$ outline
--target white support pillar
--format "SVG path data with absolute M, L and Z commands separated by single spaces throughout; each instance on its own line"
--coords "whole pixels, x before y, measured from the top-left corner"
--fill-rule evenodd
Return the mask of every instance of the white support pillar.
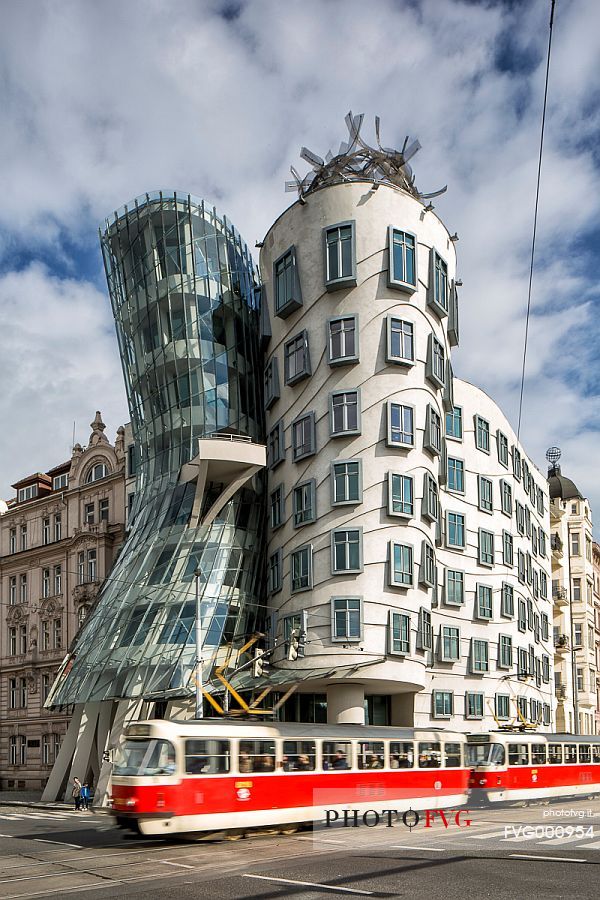
M 343 684 L 330 685 L 327 690 L 327 718 L 328 724 L 364 724 L 365 720 L 364 711 L 364 688 L 362 684 L 347 683 Z
M 142 717 L 139 715 L 144 707 L 144 702 L 140 700 L 121 700 L 117 702 L 111 701 L 101 704 L 102 707 L 107 707 L 108 712 L 101 708 L 98 723 L 98 751 L 102 758 L 104 751 L 108 751 L 108 759 L 102 759 L 99 778 L 95 791 L 93 807 L 108 807 L 108 801 L 111 791 L 110 785 L 113 763 L 113 753 L 126 726 Z
M 72 759 L 69 777 L 65 793 L 64 799 L 69 800 L 71 784 L 75 775 L 84 781 L 90 765 L 90 757 L 94 743 L 100 707 L 100 702 L 86 703 L 82 711 L 76 745 Z
M 77 704 L 74 709 L 73 715 L 70 721 L 67 732 L 62 742 L 58 756 L 54 764 L 41 798 L 45 802 L 56 801 L 59 797 L 62 784 L 67 774 L 77 743 L 80 727 L 81 718 L 84 708 L 83 704 Z

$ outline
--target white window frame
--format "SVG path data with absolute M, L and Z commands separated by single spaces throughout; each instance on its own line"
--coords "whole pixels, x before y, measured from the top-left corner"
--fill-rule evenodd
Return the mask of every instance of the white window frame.
M 329 394 L 330 437 L 340 437 L 352 435 L 359 435 L 361 432 L 361 391 L 357 388 L 334 391 Z M 350 395 L 354 395 L 356 399 L 356 427 L 353 428 L 349 427 L 348 418 L 348 411 L 353 404 L 349 404 L 345 401 L 336 408 L 335 398 L 342 396 L 346 397 Z M 335 427 L 335 414 L 334 410 L 338 407 L 342 409 L 343 427 L 337 431 Z
M 459 626 L 449 625 L 442 625 L 440 630 L 439 659 L 443 662 L 456 662 L 460 660 L 461 635 Z M 455 644 L 455 650 L 451 647 L 449 652 L 446 651 L 446 640 L 451 641 Z M 453 631 L 453 635 L 448 633 Z
M 448 549 L 459 550 L 464 550 L 466 546 L 466 518 L 465 514 L 452 511 L 446 511 L 446 546 Z M 451 526 L 450 517 L 452 516 L 459 517 L 462 519 L 462 523 L 454 523 L 454 528 L 461 527 L 462 529 L 462 543 L 453 543 L 450 539 Z
M 291 436 L 292 456 L 293 462 L 298 462 L 308 457 L 313 456 L 316 452 L 316 424 L 314 411 L 310 411 L 295 418 L 291 424 Z M 296 437 L 299 428 L 302 433 L 303 443 L 297 443 Z M 308 442 L 306 442 L 306 429 L 308 429 Z
M 401 448 L 413 448 L 415 445 L 415 407 L 410 404 L 399 403 L 394 401 L 387 401 L 387 425 L 386 444 L 388 447 Z M 395 429 L 398 434 L 404 436 L 408 436 L 409 432 L 404 429 L 404 417 L 406 412 L 410 411 L 410 416 L 412 428 L 410 434 L 410 440 L 393 441 L 392 411 L 394 407 L 398 407 L 400 411 L 400 417 L 402 424 Z
M 476 588 L 476 595 L 475 618 L 485 621 L 491 621 L 493 618 L 493 586 L 481 583 L 477 583 Z
M 450 720 L 454 714 L 454 693 L 451 691 L 441 689 L 432 690 L 432 718 L 438 720 Z M 442 711 L 438 712 L 437 705 L 438 698 L 442 701 Z
M 414 586 L 414 548 L 412 545 L 397 541 L 388 541 L 388 582 L 390 587 L 394 587 L 406 589 Z M 397 573 L 395 562 L 397 549 L 401 552 L 403 566 L 400 567 L 401 577 L 397 578 L 396 571 Z M 407 561 L 406 568 L 403 564 Z
M 406 613 L 401 613 L 393 610 L 389 610 L 388 639 L 388 654 L 404 656 L 410 655 L 411 649 L 411 622 L 410 615 Z M 400 636 L 395 644 L 396 639 L 394 635 L 396 621 L 399 625 L 398 631 Z
M 316 483 L 315 479 L 310 479 L 294 485 L 292 492 L 292 517 L 293 527 L 296 529 L 303 527 L 308 524 L 315 522 L 317 517 L 316 508 Z M 310 498 L 310 503 L 311 515 L 307 518 L 303 518 L 301 522 L 297 520 L 298 512 L 296 501 L 298 491 L 303 491 Z
M 290 593 L 299 593 L 307 590 L 311 590 L 313 586 L 313 549 L 311 544 L 306 544 L 294 549 L 290 554 Z M 294 569 L 296 565 L 296 558 L 302 561 L 302 570 L 300 574 L 303 580 L 306 579 L 306 584 L 295 586 L 294 573 Z M 304 560 L 307 564 L 305 567 Z
M 395 364 L 403 366 L 412 366 L 415 362 L 415 327 L 413 322 L 400 316 L 388 315 L 386 318 L 386 362 L 390 364 Z M 400 354 L 394 354 L 392 346 L 392 338 L 395 333 L 399 333 Z M 410 340 L 410 355 L 407 351 L 407 345 Z M 398 328 L 394 327 L 397 325 L 401 326 Z M 410 334 L 406 333 L 410 330 Z
M 363 572 L 363 530 L 362 526 L 347 526 L 335 528 L 331 530 L 330 535 L 331 571 L 331 575 L 340 574 L 357 574 Z M 336 535 L 343 533 L 347 533 L 355 531 L 358 535 L 358 540 L 359 562 L 358 567 L 336 568 Z M 345 542 L 347 549 L 345 554 L 348 562 L 349 560 L 349 549 L 350 545 L 348 541 Z
M 362 503 L 363 488 L 362 477 L 362 460 L 356 458 L 352 459 L 336 459 L 330 463 L 331 503 L 332 506 L 343 506 L 354 505 Z M 336 495 L 336 469 L 339 467 L 348 467 L 349 465 L 356 466 L 357 470 L 356 476 L 348 474 L 347 469 L 338 476 L 343 479 L 345 488 L 349 488 L 350 478 L 357 477 L 358 487 L 358 497 L 349 499 L 338 499 Z
M 356 246 L 356 229 L 354 220 L 348 220 L 328 226 L 323 229 L 323 238 L 325 287 L 329 291 L 356 286 L 357 281 Z M 339 233 L 342 228 L 350 228 L 350 248 L 351 256 L 349 273 L 343 274 L 343 267 L 344 256 L 342 252 L 342 241 Z M 338 231 L 336 243 L 338 247 L 336 251 L 338 272 L 342 272 L 335 277 L 331 277 L 329 261 L 330 259 L 329 248 L 334 242 L 329 242 L 329 234 Z
M 400 518 L 408 519 L 414 516 L 415 499 L 414 476 L 398 472 L 390 471 L 387 475 L 387 485 L 388 515 Z M 407 509 L 397 510 L 394 509 L 394 479 L 399 479 L 399 483 L 401 487 L 398 503 Z M 406 492 L 405 487 L 409 485 L 410 497 L 409 502 L 405 496 Z
M 400 290 L 411 294 L 416 291 L 418 282 L 417 255 L 418 245 L 417 236 L 412 232 L 389 225 L 388 230 L 388 287 Z M 406 256 L 412 252 L 414 281 L 396 277 L 394 246 L 401 246 L 401 252 L 403 273 L 407 274 Z M 394 241 L 395 234 L 402 235 L 402 240 Z M 412 249 L 409 242 L 405 241 L 407 237 L 412 239 Z
M 331 638 L 332 642 L 343 643 L 360 643 L 363 639 L 363 598 L 360 596 L 340 596 L 331 597 Z M 336 603 L 346 602 L 346 605 L 349 601 L 358 602 L 359 628 L 359 635 L 348 635 L 350 622 L 350 615 L 356 612 L 355 608 L 351 610 L 346 606 L 345 612 L 343 609 L 336 610 Z M 336 615 L 337 612 L 345 613 L 346 629 L 346 635 L 338 635 Z
M 359 329 L 358 316 L 354 314 L 332 317 L 327 320 L 327 341 L 328 363 L 331 367 L 346 365 L 359 362 Z M 332 344 L 333 343 L 332 330 L 332 326 L 341 323 L 340 338 L 340 342 L 345 352 L 347 343 L 346 332 L 344 325 L 347 322 L 352 322 L 353 327 L 352 332 L 354 336 L 354 353 L 345 353 L 339 356 L 334 356 Z
M 427 303 L 432 308 L 439 318 L 446 317 L 449 311 L 449 290 L 448 267 L 447 263 L 443 256 L 436 250 L 433 247 L 431 251 L 430 274 L 430 282 L 429 289 L 427 293 Z
M 465 574 L 464 570 L 457 569 L 446 567 L 444 575 L 444 603 L 446 606 L 457 607 L 463 606 L 465 601 Z M 450 573 L 461 576 L 461 598 L 458 602 L 453 599 L 449 599 L 449 590 L 448 590 L 450 581 L 449 576 Z M 452 578 L 453 582 L 456 583 L 456 579 Z
M 297 260 L 296 248 L 292 245 L 273 262 L 273 278 L 274 308 L 275 315 L 281 318 L 285 319 L 295 310 L 302 306 L 302 300 Z M 290 297 L 284 297 L 283 302 L 280 302 L 279 277 L 278 267 L 286 265 L 289 258 Z

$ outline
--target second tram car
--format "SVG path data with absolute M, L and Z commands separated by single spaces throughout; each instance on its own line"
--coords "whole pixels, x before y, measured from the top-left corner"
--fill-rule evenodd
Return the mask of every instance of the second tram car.
M 467 734 L 467 761 L 472 770 L 469 784 L 471 805 L 582 796 L 600 793 L 600 736 L 581 736 L 569 734 L 550 734 L 495 732 L 484 734 Z
M 264 723 L 250 724 L 219 720 L 185 721 L 152 720 L 127 727 L 112 772 L 112 811 L 119 825 L 131 827 L 146 835 L 220 831 L 277 826 L 292 828 L 298 824 L 323 820 L 326 809 L 366 811 L 372 809 L 435 809 L 464 806 L 468 798 L 469 771 L 464 757 L 465 735 L 431 729 L 399 729 L 384 727 Z

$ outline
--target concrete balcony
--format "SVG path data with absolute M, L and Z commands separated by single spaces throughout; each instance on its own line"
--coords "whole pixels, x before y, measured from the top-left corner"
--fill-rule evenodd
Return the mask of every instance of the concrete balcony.
M 266 445 L 253 443 L 248 436 L 218 433 L 198 441 L 198 454 L 189 463 L 182 465 L 179 482 L 196 482 L 196 490 L 190 523 L 190 527 L 209 526 L 233 495 L 262 468 L 266 467 Z M 221 484 L 221 492 L 201 518 L 202 502 L 207 483 Z
M 570 646 L 569 637 L 565 634 L 558 634 L 554 639 L 555 654 L 560 654 L 564 653 L 569 652 Z
M 553 604 L 558 607 L 564 607 L 569 605 L 567 589 L 563 587 L 553 588 L 552 594 Z

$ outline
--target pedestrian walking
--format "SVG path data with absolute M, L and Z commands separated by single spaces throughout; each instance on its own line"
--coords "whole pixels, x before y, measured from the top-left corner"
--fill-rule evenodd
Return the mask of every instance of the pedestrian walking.
M 72 793 L 72 797 L 74 801 L 75 805 L 75 810 L 78 811 L 81 809 L 81 796 L 82 786 L 80 781 L 78 777 L 74 777 L 73 784 Z
M 88 811 L 91 797 L 91 791 L 89 786 L 86 781 L 81 788 L 81 792 L 80 795 L 82 808 Z

